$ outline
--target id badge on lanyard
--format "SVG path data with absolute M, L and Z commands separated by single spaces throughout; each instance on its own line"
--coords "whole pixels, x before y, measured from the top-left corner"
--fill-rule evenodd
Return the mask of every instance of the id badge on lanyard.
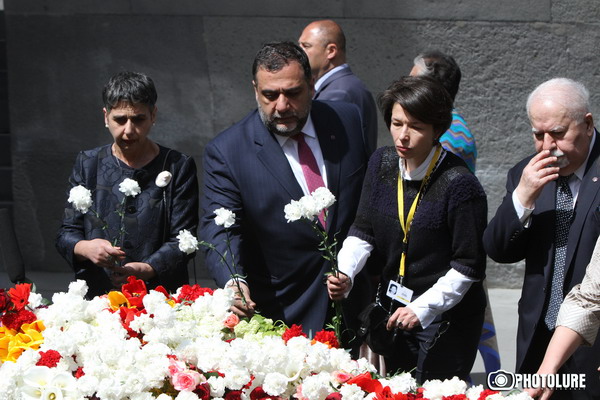
M 405 305 L 410 304 L 413 294 L 413 290 L 412 290 L 397 282 L 390 279 L 388 286 L 386 294 L 388 297 Z

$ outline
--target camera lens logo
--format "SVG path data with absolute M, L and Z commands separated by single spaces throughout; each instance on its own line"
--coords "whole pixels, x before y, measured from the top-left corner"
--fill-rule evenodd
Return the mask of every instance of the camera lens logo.
M 515 383 L 515 377 L 513 373 L 502 370 L 498 370 L 498 371 L 488 374 L 487 378 L 487 382 L 489 389 L 494 390 L 505 390 L 513 388 Z

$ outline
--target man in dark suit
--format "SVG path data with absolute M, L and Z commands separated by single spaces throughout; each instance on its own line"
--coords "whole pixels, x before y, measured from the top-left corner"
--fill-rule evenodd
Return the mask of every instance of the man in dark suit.
M 377 109 L 373 97 L 362 81 L 352 72 L 346 61 L 346 41 L 345 36 L 340 26 L 332 20 L 320 20 L 311 23 L 305 27 L 299 39 L 299 44 L 307 53 L 315 82 L 314 100 L 346 101 L 355 104 L 360 108 L 365 138 L 365 147 L 369 155 L 377 148 Z
M 230 262 L 235 257 L 239 275 L 244 276 L 241 286 L 247 304 L 237 298 L 233 310 L 241 315 L 250 316 L 256 309 L 264 316 L 289 324 L 302 324 L 305 332 L 313 334 L 323 328 L 330 307 L 323 275 L 331 268 L 318 249 L 320 240 L 309 224 L 302 221 L 287 223 L 283 213 L 285 205 L 309 193 L 310 184 L 305 176 L 299 150 L 302 141 L 310 148 L 316 163 L 313 170 L 337 199 L 329 209 L 326 228 L 331 238 L 338 231 L 337 242 L 343 241 L 354 218 L 360 195 L 367 158 L 362 144 L 360 114 L 356 106 L 344 103 L 312 101 L 313 90 L 310 66 L 305 52 L 293 42 L 268 43 L 257 53 L 253 66 L 253 82 L 258 108 L 242 120 L 218 135 L 205 147 L 204 162 L 203 214 L 200 230 L 201 238 L 215 246 Z M 231 274 L 215 251 L 206 250 L 206 264 L 218 285 L 236 287 L 231 280 Z M 232 211 L 236 214 L 235 224 L 227 231 L 213 222 L 215 210 L 222 207 Z M 230 251 L 225 245 L 230 240 Z
M 484 245 L 489 256 L 497 262 L 510 263 L 526 259 L 524 282 L 519 307 L 519 321 L 517 341 L 517 373 L 536 373 L 556 323 L 557 308 L 571 288 L 582 281 L 600 231 L 600 140 L 595 130 L 589 104 L 589 94 L 582 84 L 565 78 L 557 78 L 543 83 L 529 95 L 527 109 L 537 153 L 521 161 L 508 172 L 507 193 L 484 234 Z M 565 365 L 561 373 L 586 373 L 587 390 L 555 392 L 555 398 L 600 398 L 600 389 L 597 368 L 600 363 L 600 348 L 598 340 L 593 348 L 580 348 Z

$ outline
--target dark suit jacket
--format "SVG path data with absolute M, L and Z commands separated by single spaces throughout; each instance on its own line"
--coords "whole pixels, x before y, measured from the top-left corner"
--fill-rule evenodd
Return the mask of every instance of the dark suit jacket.
M 520 162 L 509 171 L 506 186 L 507 192 L 495 216 L 490 222 L 484 234 L 484 246 L 488 254 L 493 260 L 503 263 L 512 263 L 525 259 L 526 263 L 524 282 L 519 307 L 519 321 L 517 341 L 517 372 L 521 369 L 525 356 L 530 349 L 536 328 L 539 324 L 543 324 L 545 308 L 550 292 L 554 251 L 556 182 L 548 183 L 536 201 L 529 228 L 524 228 L 518 218 L 512 202 L 512 194 L 519 182 L 523 170 L 533 155 Z M 600 138 L 596 132 L 596 141 L 590 154 L 579 192 L 569 233 L 567 252 L 564 294 L 568 293 L 573 286 L 581 282 L 600 233 Z M 595 354 L 588 348 L 576 352 L 575 358 L 580 358 L 580 365 L 583 371 L 585 365 L 599 366 L 600 352 L 594 350 Z M 588 379 L 588 385 L 598 382 L 597 375 Z
M 377 147 L 377 109 L 372 95 L 361 80 L 357 76 L 353 74 L 349 67 L 336 72 L 327 78 L 315 93 L 314 100 L 320 100 L 343 101 L 355 104 L 359 107 L 363 121 L 364 143 L 369 156 L 372 154 Z
M 204 157 L 204 184 L 202 206 L 204 214 L 201 220 L 200 235 L 202 239 L 215 245 L 223 254 L 226 250 L 226 232 L 213 222 L 214 210 L 222 206 L 236 213 L 236 223 L 230 230 L 231 251 L 248 283 L 252 297 L 262 315 L 291 324 L 302 324 L 305 331 L 314 333 L 323 328 L 328 308 L 328 298 L 322 276 L 331 268 L 318 249 L 319 239 L 309 224 L 304 221 L 286 223 L 283 206 L 302 197 L 303 193 L 277 140 L 269 133 L 260 119 L 258 112 L 254 111 L 232 127 L 221 133 L 206 146 Z M 367 161 L 362 141 L 359 113 L 356 106 L 344 103 L 313 101 L 311 115 L 318 137 L 324 159 L 329 188 L 336 198 L 335 204 L 329 209 L 328 230 L 330 237 L 339 232 L 337 239 L 341 245 L 354 218 L 358 203 Z M 216 252 L 208 250 L 206 254 L 206 265 L 219 286 L 223 286 L 230 278 L 230 273 L 220 261 Z

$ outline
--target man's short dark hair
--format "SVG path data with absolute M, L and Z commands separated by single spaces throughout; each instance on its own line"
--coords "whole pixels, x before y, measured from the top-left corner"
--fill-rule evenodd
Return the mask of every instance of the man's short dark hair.
M 157 93 L 152 79 L 146 75 L 142 73 L 128 71 L 124 71 L 112 76 L 107 84 L 103 87 L 102 95 L 104 106 L 108 112 L 122 102 L 134 104 L 146 104 L 153 110 L 157 100 Z
M 389 130 L 391 123 L 392 111 L 394 104 L 398 103 L 411 116 L 424 123 L 433 125 L 434 131 L 437 135 L 441 135 L 450 127 L 452 120 L 452 115 L 453 101 L 445 88 L 437 80 L 424 76 L 420 76 L 414 77 L 406 76 L 392 83 L 378 98 L 378 102 L 386 124 Z
M 414 60 L 414 65 L 418 66 L 422 69 L 421 74 L 425 76 L 429 76 L 439 80 L 446 89 L 452 98 L 454 100 L 458 91 L 461 78 L 461 70 L 453 57 L 436 50 L 428 50 L 418 55 Z
M 259 68 L 263 69 L 270 72 L 276 72 L 280 70 L 291 62 L 297 62 L 301 65 L 307 82 L 310 82 L 312 75 L 309 61 L 307 56 L 303 49 L 296 44 L 290 41 L 274 42 L 264 44 L 262 48 L 257 53 L 253 62 L 252 71 L 253 78 L 256 82 L 256 74 Z

